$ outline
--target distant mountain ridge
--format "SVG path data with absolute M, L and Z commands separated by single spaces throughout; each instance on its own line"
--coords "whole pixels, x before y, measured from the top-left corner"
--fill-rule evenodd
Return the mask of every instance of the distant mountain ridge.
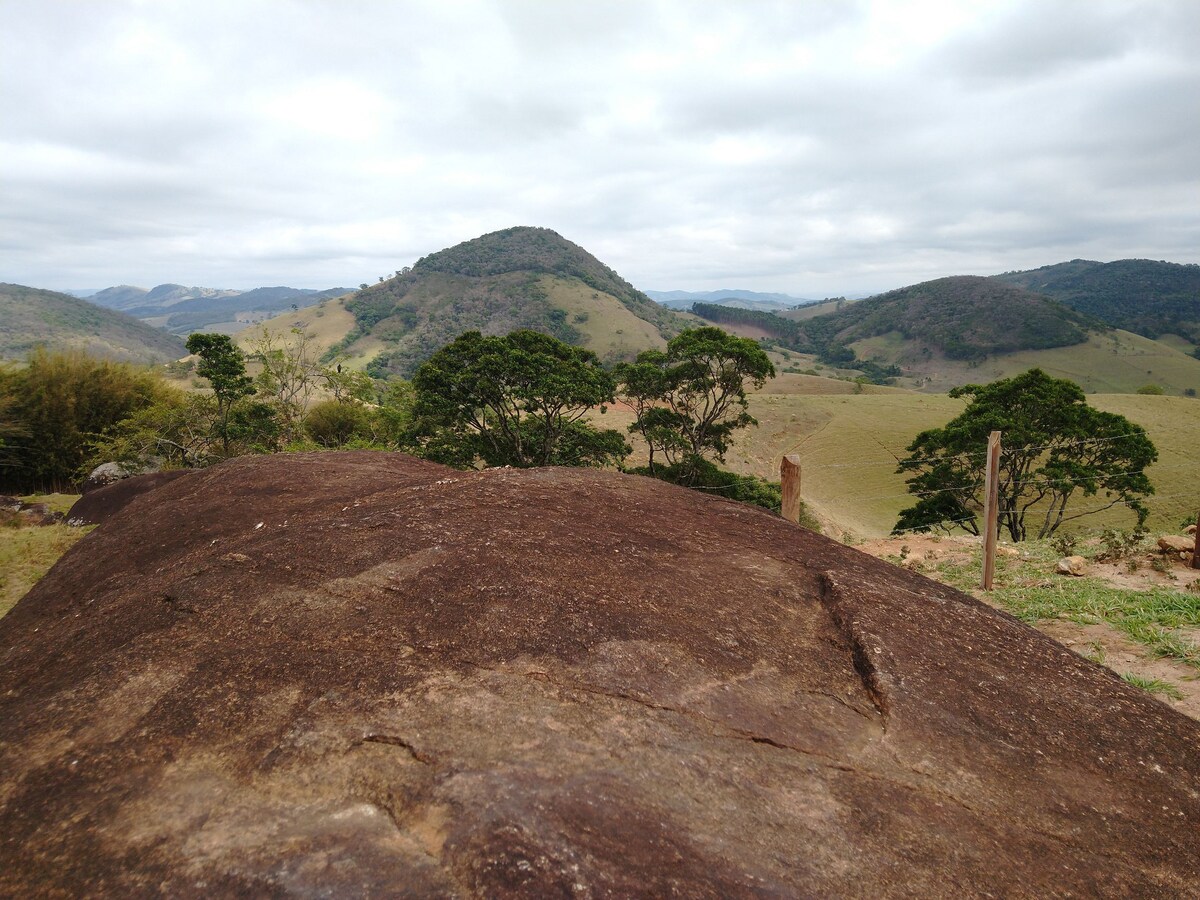
M 129 285 L 119 285 L 99 291 L 87 298 L 90 303 L 125 312 L 142 320 L 162 320 L 160 324 L 169 331 L 182 335 L 232 321 L 240 315 L 258 314 L 269 315 L 282 311 L 293 305 L 308 305 L 327 297 L 341 296 L 350 292 L 348 288 L 333 288 L 325 290 L 300 289 L 283 286 L 255 288 L 247 291 L 186 286 L 177 284 L 161 284 L 149 290 Z
M 1155 338 L 1168 333 L 1181 335 L 1195 344 L 1200 344 L 1200 265 L 1138 259 L 1119 260 L 1107 263 L 1077 259 L 1071 261 L 1020 272 L 1010 272 L 994 276 L 995 280 L 1044 294 L 1070 307 L 1118 328 Z
M 180 339 L 122 312 L 106 308 L 66 294 L 13 284 L 0 284 L 0 359 L 21 359 L 37 345 L 53 350 L 80 349 L 92 355 L 118 360 L 147 363 L 168 361 L 187 355 Z
M 741 308 L 768 311 L 789 309 L 818 301 L 777 293 L 768 293 L 737 289 L 722 289 L 720 290 L 698 292 L 677 290 L 665 291 L 646 291 L 645 293 L 657 302 L 671 309 L 690 310 L 693 304 L 697 302 L 723 305 Z

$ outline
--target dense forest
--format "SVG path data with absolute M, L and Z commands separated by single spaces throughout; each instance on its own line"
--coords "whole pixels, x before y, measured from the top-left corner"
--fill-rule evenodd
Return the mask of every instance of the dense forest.
M 1007 273 L 994 277 L 1000 281 L 1047 295 L 1070 307 L 1115 327 L 1155 339 L 1166 333 L 1179 334 L 1200 345 L 1200 265 L 1136 259 L 1128 259 L 1107 263 L 1077 260 L 1027 271 Z

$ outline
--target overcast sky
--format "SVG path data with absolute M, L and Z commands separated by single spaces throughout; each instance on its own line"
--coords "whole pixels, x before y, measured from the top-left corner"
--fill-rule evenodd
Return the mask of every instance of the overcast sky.
M 0 280 L 57 289 L 174 282 L 215 287 L 357 286 L 452 244 L 511 225 L 547 226 L 592 252 L 641 289 L 749 288 L 812 297 L 873 292 L 952 274 L 990 274 L 1082 257 L 1103 260 L 1136 257 L 1200 263 L 1200 2 L 1193 0 L 978 2 L 822 2 L 542 0 L 339 1 L 0 0 Z

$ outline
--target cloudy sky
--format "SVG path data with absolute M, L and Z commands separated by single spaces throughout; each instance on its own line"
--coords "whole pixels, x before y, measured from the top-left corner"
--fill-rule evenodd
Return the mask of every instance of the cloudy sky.
M 219 287 L 358 285 L 454 243 L 512 225 L 545 225 L 586 248 L 642 289 L 746 288 L 812 297 L 867 293 L 951 274 L 987 274 L 1083 257 L 1200 260 L 1200 2 L 1185 0 L 978 2 L 756 2 L 752 0 L 443 0 L 434 3 L 373 0 L 0 0 L 0 280 L 58 289 L 173 282 Z

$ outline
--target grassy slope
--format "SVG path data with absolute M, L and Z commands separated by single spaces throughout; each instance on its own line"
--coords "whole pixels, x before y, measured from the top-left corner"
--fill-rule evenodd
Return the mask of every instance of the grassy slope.
M 924 391 L 941 392 L 965 383 L 983 383 L 1015 375 L 1034 367 L 1040 367 L 1053 376 L 1073 380 L 1090 393 L 1134 393 L 1138 388 L 1151 383 L 1160 385 L 1170 394 L 1181 395 L 1187 387 L 1200 391 L 1200 361 L 1179 350 L 1169 342 L 1153 341 L 1133 333 L 1115 330 L 1098 334 L 1093 332 L 1083 344 L 1044 350 L 1029 350 L 989 357 L 978 363 L 950 360 L 939 354 L 924 356 L 914 342 L 906 340 L 896 332 L 857 342 L 852 346 L 860 358 L 876 358 L 899 364 L 909 374 L 901 383 Z
M 355 325 L 354 317 L 345 307 L 346 297 L 341 297 L 322 301 L 315 305 L 288 311 L 259 323 L 244 328 L 236 333 L 235 340 L 245 350 L 260 336 L 264 327 L 274 334 L 286 338 L 293 328 L 298 328 L 313 337 L 318 353 L 322 353 L 339 342 Z M 354 344 L 346 363 L 350 368 L 361 369 L 384 348 L 384 343 L 368 335 Z
M 186 355 L 181 340 L 149 326 L 125 314 L 104 308 L 64 294 L 16 285 L 0 284 L 0 359 L 24 358 L 34 346 L 41 344 L 52 350 L 78 349 L 93 355 L 124 361 L 141 362 L 164 362 Z
M 0 616 L 4 615 L 53 565 L 62 555 L 91 529 L 59 525 L 21 527 L 0 527 Z M 77 495 L 50 494 L 25 497 L 30 502 L 45 502 L 55 511 L 65 512 L 79 499 Z
M 779 462 L 785 453 L 799 453 L 803 467 L 802 497 L 816 515 L 829 524 L 832 535 L 846 530 L 865 537 L 887 534 L 901 509 L 911 504 L 902 476 L 895 474 L 895 460 L 920 430 L 942 426 L 961 411 L 965 402 L 940 395 L 921 394 L 867 385 L 863 394 L 853 394 L 853 384 L 798 375 L 786 375 L 774 380 L 752 397 L 751 410 L 761 424 L 738 438 L 727 459 L 730 469 L 777 479 Z M 1121 414 L 1146 428 L 1159 449 L 1160 461 L 1148 471 L 1159 493 L 1150 499 L 1152 528 L 1173 529 L 1200 506 L 1200 489 L 1187 479 L 1200 461 L 1200 400 L 1136 395 L 1094 395 L 1088 401 L 1097 408 Z M 1112 512 L 1080 519 L 1080 528 L 1130 527 L 1133 521 L 1127 512 Z M 1079 498 L 1080 509 L 1100 504 L 1093 498 Z
M 577 280 L 545 275 L 539 280 L 551 306 L 568 312 L 568 323 L 584 335 L 583 345 L 597 354 L 600 359 L 630 359 L 643 349 L 664 349 L 667 343 L 655 325 L 637 316 L 616 298 L 592 288 Z M 585 313 L 588 319 L 581 322 L 576 319 Z

